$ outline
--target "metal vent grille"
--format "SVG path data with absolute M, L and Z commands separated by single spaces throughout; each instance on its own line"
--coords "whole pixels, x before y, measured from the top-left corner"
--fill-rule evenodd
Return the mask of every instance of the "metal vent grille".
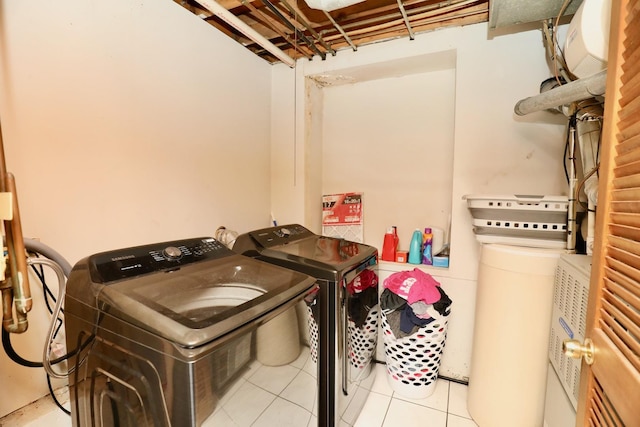
M 549 358 L 572 404 L 576 409 L 579 390 L 580 370 L 580 361 L 567 358 L 562 351 L 562 342 L 566 339 L 576 339 L 582 342 L 584 338 L 586 321 L 586 313 L 588 296 L 591 260 L 591 256 L 567 254 L 561 256 L 556 269 L 554 285 L 554 295 L 549 348 Z

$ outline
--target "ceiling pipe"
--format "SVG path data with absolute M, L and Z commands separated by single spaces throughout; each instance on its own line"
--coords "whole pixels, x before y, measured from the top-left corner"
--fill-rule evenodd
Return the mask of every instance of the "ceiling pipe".
M 276 7 L 270 0 L 262 0 L 266 7 L 292 31 L 296 40 L 297 40 L 297 34 L 303 40 L 308 47 L 320 56 L 324 61 L 326 58 L 326 53 L 319 50 L 315 43 L 307 37 L 304 33 L 299 31 Z
M 327 11 L 323 11 L 326 16 L 330 21 L 333 25 L 341 34 L 354 51 L 357 51 L 357 48 L 341 26 L 337 23 Z
M 397 0 L 398 6 L 405 23 L 407 29 L 409 34 L 410 40 L 414 40 L 415 36 L 412 28 L 410 23 L 404 6 L 402 2 L 402 0 Z
M 295 60 L 288 55 L 272 43 L 234 15 L 214 0 L 196 0 L 199 4 L 208 10 L 216 16 L 255 42 L 268 51 L 285 64 L 291 68 L 295 68 Z
M 518 101 L 514 108 L 514 112 L 518 115 L 522 116 L 530 113 L 552 108 L 597 96 L 604 95 L 606 87 L 606 70 L 602 71 L 589 77 L 573 81 L 535 96 L 526 98 Z
M 241 3 L 246 7 L 253 13 L 259 16 L 265 21 L 265 25 L 268 25 L 287 42 L 297 51 L 302 55 L 306 57 L 311 60 L 313 55 L 304 51 L 301 47 L 296 41 L 291 39 L 285 32 L 281 30 L 277 27 L 276 22 L 273 22 L 271 18 L 251 4 L 251 0 L 241 0 Z
M 308 19 L 301 10 L 295 9 L 285 0 L 279 0 L 289 11 L 293 16 L 294 14 L 295 19 L 300 21 L 309 31 L 312 35 L 332 56 L 336 56 L 336 51 L 323 39 L 321 35 L 316 32 L 312 26 L 308 23 Z

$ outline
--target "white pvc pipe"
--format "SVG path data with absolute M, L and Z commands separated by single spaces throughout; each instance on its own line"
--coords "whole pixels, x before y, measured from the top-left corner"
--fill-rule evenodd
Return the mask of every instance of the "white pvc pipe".
M 590 199 L 588 203 L 587 222 L 587 235 L 586 240 L 586 251 L 587 255 L 593 255 L 593 250 L 595 235 L 595 212 L 596 206 Z
M 514 107 L 514 112 L 518 115 L 522 116 L 530 113 L 560 106 L 574 102 L 605 94 L 606 82 L 606 69 L 589 77 L 573 81 L 537 95 L 520 100 Z
M 572 252 L 575 251 L 576 243 L 576 236 L 575 234 L 577 229 L 576 217 L 577 219 L 576 210 L 577 212 L 576 205 L 578 197 L 577 190 L 577 180 L 575 167 L 576 129 L 570 124 L 569 135 L 569 198 L 568 209 L 567 232 L 567 249 Z
M 261 35 L 214 0 L 195 0 L 201 5 L 222 20 L 236 29 L 271 53 L 291 68 L 294 68 L 296 61 L 268 40 L 268 39 Z

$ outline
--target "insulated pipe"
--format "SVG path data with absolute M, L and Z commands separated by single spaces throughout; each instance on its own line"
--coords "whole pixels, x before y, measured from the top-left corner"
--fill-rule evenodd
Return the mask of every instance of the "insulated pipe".
M 594 75 L 571 82 L 535 96 L 526 98 L 519 101 L 514 108 L 514 112 L 518 115 L 522 116 L 530 113 L 560 106 L 574 102 L 605 94 L 606 84 L 606 69 Z
M 293 69 L 296 61 L 252 28 L 219 4 L 214 0 L 196 0 L 199 4 L 228 24 L 239 31 L 271 53 L 285 64 Z
M 585 115 L 583 119 L 577 118 L 576 128 L 581 156 L 582 168 L 583 168 L 584 192 L 592 204 L 597 205 L 598 193 L 598 181 L 597 177 L 594 173 L 598 167 L 598 163 L 597 154 L 599 150 L 601 129 L 601 121 L 597 119 L 592 119 L 591 115 Z M 596 117 L 602 117 L 602 111 L 599 107 L 596 113 L 600 113 Z

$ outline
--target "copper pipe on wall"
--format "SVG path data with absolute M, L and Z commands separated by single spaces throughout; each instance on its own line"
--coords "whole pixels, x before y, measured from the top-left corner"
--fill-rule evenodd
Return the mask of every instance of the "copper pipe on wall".
M 0 128 L 0 192 L 11 192 L 13 205 L 12 210 L 12 219 L 4 220 L 4 232 L 6 237 L 7 255 L 6 259 L 8 264 L 4 279 L 0 284 L 0 288 L 2 295 L 3 328 L 9 333 L 23 333 L 28 329 L 27 312 L 31 310 L 32 302 L 28 278 L 27 266 L 16 192 L 15 180 L 12 174 L 7 173 L 1 127 Z
M 18 272 L 19 282 L 23 282 L 18 287 L 17 292 L 14 284 L 14 303 L 17 311 L 25 314 L 31 310 L 32 306 L 32 301 L 29 283 L 28 282 L 28 273 L 27 258 L 22 231 L 15 178 L 12 173 L 7 173 L 5 179 L 8 191 L 12 194 L 13 202 L 13 217 L 11 224 L 14 252 L 16 255 L 16 261 Z M 15 283 L 15 277 L 11 280 Z

